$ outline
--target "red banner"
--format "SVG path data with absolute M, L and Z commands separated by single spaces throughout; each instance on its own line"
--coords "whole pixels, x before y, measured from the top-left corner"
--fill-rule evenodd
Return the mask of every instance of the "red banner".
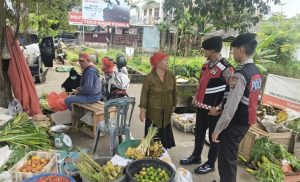
M 125 22 L 120 22 L 106 21 L 88 20 L 83 20 L 82 17 L 82 12 L 69 12 L 69 24 L 72 25 L 81 25 L 92 26 L 96 26 L 98 25 L 106 27 L 106 26 L 119 27 L 129 27 L 129 23 Z

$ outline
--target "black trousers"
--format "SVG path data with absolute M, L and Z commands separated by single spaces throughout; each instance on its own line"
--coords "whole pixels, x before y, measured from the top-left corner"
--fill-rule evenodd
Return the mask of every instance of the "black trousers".
M 236 182 L 237 164 L 237 158 L 239 145 L 242 139 L 245 135 L 249 128 L 249 125 L 239 125 L 241 126 L 233 125 L 229 125 L 220 135 L 219 137 L 220 141 L 220 152 L 218 156 L 218 166 L 220 178 L 220 182 Z
M 201 109 L 197 109 L 196 119 L 195 138 L 195 145 L 193 153 L 193 155 L 197 157 L 199 156 L 201 159 L 201 155 L 203 148 L 205 140 L 206 130 L 209 129 L 209 133 L 210 147 L 208 154 L 208 159 L 207 163 L 213 166 L 214 166 L 215 163 L 218 155 L 219 147 L 218 143 L 216 143 L 212 142 L 211 137 L 219 118 L 219 116 L 212 116 L 208 115 L 209 110 Z

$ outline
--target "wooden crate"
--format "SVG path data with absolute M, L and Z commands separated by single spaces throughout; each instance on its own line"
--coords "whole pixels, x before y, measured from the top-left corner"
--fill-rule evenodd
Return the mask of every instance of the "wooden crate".
M 251 149 L 256 139 L 263 137 L 268 137 L 275 143 L 283 145 L 290 153 L 295 153 L 296 157 L 300 158 L 300 138 L 298 138 L 299 142 L 298 143 L 296 139 L 295 141 L 295 136 L 292 132 L 274 133 L 268 133 L 261 123 L 257 123 L 253 125 L 252 125 L 241 142 L 239 148 L 239 154 L 246 158 L 248 160 L 249 160 Z
M 275 143 L 283 145 L 288 151 L 288 152 L 293 153 L 294 151 L 295 140 L 295 136 L 292 132 L 288 131 L 287 132 L 273 133 L 268 133 L 269 138 Z M 266 132 L 267 132 L 263 125 L 261 123 L 257 123 L 253 125 L 253 126 L 262 130 Z
M 248 160 L 250 159 L 250 155 L 252 146 L 253 146 L 256 139 L 263 137 L 267 137 L 269 135 L 266 132 L 260 129 L 255 127 L 256 126 L 251 126 L 245 136 L 240 143 L 239 148 L 239 154 L 241 155 Z
M 95 138 L 96 133 L 96 129 L 99 122 L 104 121 L 104 102 L 98 101 L 98 102 L 91 104 L 83 104 L 73 103 L 72 108 L 72 123 L 75 128 L 87 134 L 93 138 Z M 83 115 L 87 113 L 88 112 L 92 112 L 93 117 L 92 122 L 93 122 L 93 126 L 89 127 L 90 126 L 79 127 L 80 119 Z M 116 109 L 117 108 L 110 108 L 109 110 L 110 114 L 110 118 L 111 118 L 115 117 Z

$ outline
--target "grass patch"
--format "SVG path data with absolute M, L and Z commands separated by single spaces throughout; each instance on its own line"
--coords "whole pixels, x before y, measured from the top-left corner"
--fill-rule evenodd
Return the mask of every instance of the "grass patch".
M 282 76 L 290 77 L 293 78 L 300 79 L 300 63 L 298 62 L 294 62 L 286 65 L 278 64 L 274 63 L 262 64 L 268 71 L 268 73 L 274 74 Z
M 199 78 L 200 69 L 202 65 L 206 59 L 201 56 L 181 57 L 177 57 L 171 56 L 169 58 L 169 69 L 173 70 L 176 75 L 180 75 L 186 77 L 190 77 Z M 273 63 L 261 64 L 263 66 L 268 70 L 268 73 L 289 77 L 300 79 L 300 62 L 290 62 L 289 64 L 285 65 Z M 128 60 L 128 66 L 136 70 L 146 74 L 150 72 L 152 68 L 150 64 L 150 58 L 151 54 L 139 55 L 141 54 L 137 54 Z M 70 62 L 75 62 L 78 60 L 78 56 L 80 52 L 85 52 L 89 54 L 96 54 L 97 50 L 92 48 L 77 48 L 73 49 L 67 49 L 67 60 Z M 109 49 L 106 53 L 98 51 L 98 58 L 99 62 L 95 65 L 99 68 L 101 67 L 101 59 L 106 56 L 115 59 L 119 53 L 126 54 L 120 49 Z M 235 67 L 238 65 L 232 60 L 228 61 Z

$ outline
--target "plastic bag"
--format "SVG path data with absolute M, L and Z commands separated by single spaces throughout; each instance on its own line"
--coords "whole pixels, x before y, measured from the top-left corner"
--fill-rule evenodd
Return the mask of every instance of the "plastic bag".
M 192 174 L 187 170 L 183 168 L 178 168 L 176 172 L 175 181 L 176 182 L 193 182 Z
M 21 103 L 15 98 L 9 103 L 8 107 L 9 115 L 15 116 L 17 113 L 22 112 L 23 112 L 23 109 Z
M 56 92 L 52 92 L 50 93 L 49 93 L 47 98 L 49 107 L 55 111 L 64 111 L 68 108 L 67 107 L 64 101 L 67 96 L 68 96 L 66 92 L 62 92 L 58 94 Z
M 90 126 L 93 126 L 93 113 L 89 111 L 84 115 L 84 116 L 79 119 Z

